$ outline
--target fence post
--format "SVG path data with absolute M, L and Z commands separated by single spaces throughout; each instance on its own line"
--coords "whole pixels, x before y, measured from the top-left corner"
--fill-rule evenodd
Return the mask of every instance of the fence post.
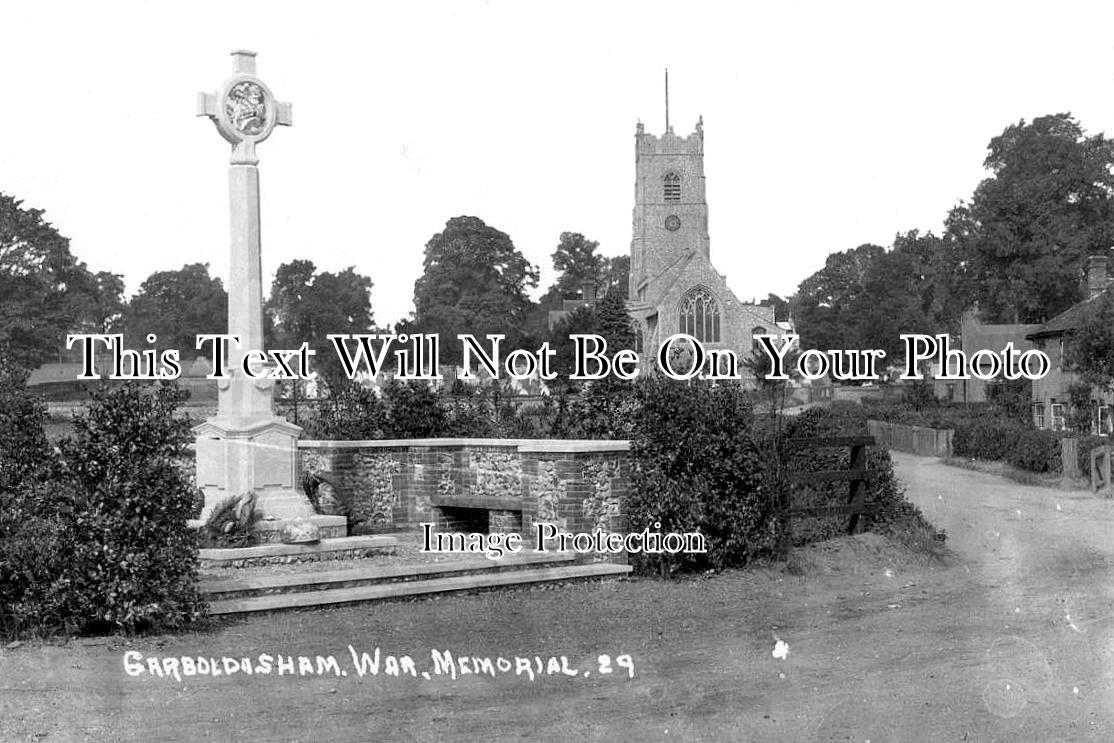
M 1080 472 L 1078 460 L 1078 447 L 1079 443 L 1078 439 L 1072 438 L 1063 438 L 1061 441 L 1061 448 L 1062 470 L 1063 476 L 1071 479 L 1080 477 L 1082 473 Z
M 1092 449 L 1090 453 L 1090 473 L 1092 492 L 1097 492 L 1102 489 L 1104 497 L 1108 498 L 1112 497 L 1111 468 L 1111 445 L 1104 444 Z
M 1103 471 L 1105 487 L 1104 496 L 1109 498 L 1111 495 L 1111 470 L 1112 466 L 1111 459 L 1111 446 L 1105 444 L 1101 447 L 1103 455 Z
M 866 466 L 866 447 L 860 444 L 851 447 L 850 462 L 850 471 L 858 473 L 860 477 L 850 481 L 848 504 L 857 508 L 862 506 L 865 494 L 861 487 L 864 481 Z M 853 512 L 848 527 L 848 534 L 855 534 L 859 524 L 859 512 Z

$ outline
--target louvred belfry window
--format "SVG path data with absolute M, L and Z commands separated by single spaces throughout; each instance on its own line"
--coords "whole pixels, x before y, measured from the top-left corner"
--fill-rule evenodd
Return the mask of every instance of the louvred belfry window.
M 682 299 L 679 317 L 679 331 L 692 336 L 701 342 L 720 342 L 720 309 L 717 300 L 707 289 L 701 287 L 691 291 Z
M 664 178 L 664 200 L 668 202 L 676 202 L 681 200 L 681 180 L 679 175 L 674 172 L 668 172 Z

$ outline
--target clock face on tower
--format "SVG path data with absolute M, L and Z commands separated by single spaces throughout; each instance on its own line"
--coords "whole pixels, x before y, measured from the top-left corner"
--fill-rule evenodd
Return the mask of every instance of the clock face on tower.
M 676 231 L 681 227 L 681 219 L 676 215 L 670 215 L 666 217 L 664 224 L 665 228 L 671 232 Z

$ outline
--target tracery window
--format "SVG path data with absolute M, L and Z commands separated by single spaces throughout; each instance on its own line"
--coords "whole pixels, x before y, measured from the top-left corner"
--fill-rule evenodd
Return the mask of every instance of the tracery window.
M 689 292 L 681 301 L 679 316 L 679 331 L 692 336 L 701 342 L 720 342 L 720 308 L 718 302 L 708 289 L 702 287 L 698 287 Z
M 681 200 L 681 177 L 676 173 L 671 171 L 664 176 L 664 200 L 668 202 L 676 202 Z

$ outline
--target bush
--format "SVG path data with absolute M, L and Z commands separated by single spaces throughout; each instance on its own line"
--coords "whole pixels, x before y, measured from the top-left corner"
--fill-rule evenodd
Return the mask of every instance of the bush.
M 184 394 L 174 385 L 143 386 L 134 383 L 95 393 L 87 413 L 74 417 L 75 437 L 63 442 L 62 448 L 76 502 L 70 589 L 74 600 L 74 616 L 85 619 L 85 629 L 106 628 L 134 631 L 154 626 L 175 627 L 199 617 L 203 610 L 197 587 L 197 555 L 195 537 L 186 524 L 192 510 L 194 489 L 181 464 L 193 439 L 188 421 L 173 415 Z
M 1032 399 L 1031 395 L 1032 383 L 1024 378 L 1015 380 L 1002 380 L 991 383 L 986 386 L 986 393 L 988 401 L 992 407 L 997 409 L 1003 417 L 1023 425 L 1031 424 Z
M 991 461 L 1005 461 L 1017 447 L 1018 438 L 1026 429 L 1015 423 L 989 419 L 961 423 L 954 428 L 953 452 L 956 456 Z
M 519 397 L 506 382 L 491 381 L 481 385 L 470 385 L 457 380 L 451 395 L 440 394 L 441 404 L 445 407 L 447 416 L 445 436 L 466 438 L 538 438 L 544 431 L 538 427 L 538 416 L 523 416 Z
M 908 542 L 927 534 L 931 537 L 936 531 L 916 506 L 904 498 L 904 490 L 894 473 L 892 460 L 887 448 L 876 446 L 867 449 L 867 468 L 876 473 L 865 485 L 864 502 L 880 504 L 878 513 L 861 517 L 864 530 L 884 532 Z M 860 405 L 853 403 L 834 403 L 827 407 L 815 407 L 805 411 L 789 422 L 785 435 L 791 438 L 813 438 L 867 435 L 867 415 Z M 845 469 L 849 466 L 847 447 L 795 451 L 786 458 L 789 468 L 801 472 Z M 805 507 L 844 504 L 846 500 L 849 486 L 846 482 L 803 484 L 793 486 L 793 507 Z M 793 523 L 794 544 L 799 545 L 828 538 L 845 532 L 849 516 L 801 518 Z
M 53 459 L 51 447 L 45 435 L 43 427 L 47 420 L 47 412 L 42 402 L 27 391 L 25 386 L 26 372 L 14 366 L 0 364 L 0 430 L 3 434 L 0 438 L 0 494 L 15 494 L 30 480 L 47 475 L 46 469 L 50 467 Z
M 863 407 L 870 418 L 905 424 L 954 429 L 953 453 L 959 457 L 991 461 L 1002 461 L 1025 470 L 1038 473 L 1062 471 L 1060 439 L 1063 434 L 1033 428 L 1030 417 L 1030 398 L 1026 385 L 1011 381 L 989 385 L 987 391 L 991 402 L 965 405 L 943 404 L 917 412 L 907 405 L 869 403 Z
M 933 385 L 929 380 L 913 380 L 906 383 L 902 389 L 902 404 L 908 406 L 918 412 L 933 408 L 938 404 Z
M 1053 431 L 1030 429 L 1021 429 L 1017 433 L 1012 447 L 1006 456 L 1005 461 L 1012 465 L 1028 471 L 1040 473 L 1062 471 L 1061 450 L 1061 438 Z
M 441 394 L 439 403 L 445 408 L 445 421 L 442 435 L 463 438 L 485 438 L 498 437 L 501 432 L 498 425 L 495 398 L 475 391 L 469 391 L 468 393 L 449 396 Z
M 37 628 L 41 619 L 58 615 L 56 593 L 52 588 L 66 564 L 59 544 L 65 535 L 63 525 L 52 512 L 50 479 L 57 462 L 43 431 L 46 409 L 39 400 L 28 393 L 24 385 L 25 372 L 10 366 L 1 366 L 0 371 L 0 425 L 5 434 L 0 437 L 0 635 L 17 636 Z
M 552 438 L 613 440 L 618 439 L 629 439 L 634 435 L 636 412 L 650 389 L 660 389 L 651 382 L 638 386 L 629 382 L 608 378 L 601 380 L 585 383 L 577 394 L 564 393 L 558 397 L 548 435 Z M 636 389 L 641 389 L 643 394 L 636 393 Z
M 386 435 L 390 438 L 429 438 L 444 437 L 448 435 L 449 417 L 441 402 L 442 398 L 441 394 L 422 381 L 406 381 L 392 380 L 384 390 L 384 400 L 388 409 L 389 429 Z
M 95 393 L 87 414 L 74 417 L 75 437 L 61 441 L 61 456 L 3 493 L 8 508 L 4 509 L 0 555 L 4 604 L 3 629 L 6 634 L 68 632 L 134 631 L 155 627 L 175 627 L 200 617 L 204 609 L 197 590 L 197 554 L 194 536 L 186 526 L 196 492 L 182 465 L 191 439 L 188 422 L 173 415 L 183 393 L 175 386 L 142 387 L 134 383 Z
M 631 440 L 631 492 L 628 510 L 631 531 L 700 532 L 707 538 L 708 555 L 655 555 L 660 572 L 667 573 L 676 568 L 722 568 L 741 565 L 771 549 L 776 536 L 769 493 L 763 486 L 761 461 L 752 437 L 752 413 L 745 395 L 738 387 L 676 382 L 657 376 L 642 379 L 634 388 L 633 433 Z M 646 555 L 635 563 L 643 569 L 649 566 Z
M 373 389 L 366 388 L 357 383 L 345 381 L 338 384 L 334 393 L 329 397 L 321 401 L 316 413 L 304 427 L 304 436 L 309 439 L 328 440 L 369 440 L 383 438 L 387 422 L 386 406 Z
M 979 422 L 992 422 L 1003 425 L 1011 424 L 1025 428 L 1031 426 L 1027 407 L 1024 416 L 1020 415 L 1015 388 L 1007 387 L 994 394 L 996 402 L 978 403 L 954 403 L 940 402 L 918 409 L 907 403 L 863 400 L 862 407 L 868 418 L 902 424 L 957 430 L 962 426 Z

